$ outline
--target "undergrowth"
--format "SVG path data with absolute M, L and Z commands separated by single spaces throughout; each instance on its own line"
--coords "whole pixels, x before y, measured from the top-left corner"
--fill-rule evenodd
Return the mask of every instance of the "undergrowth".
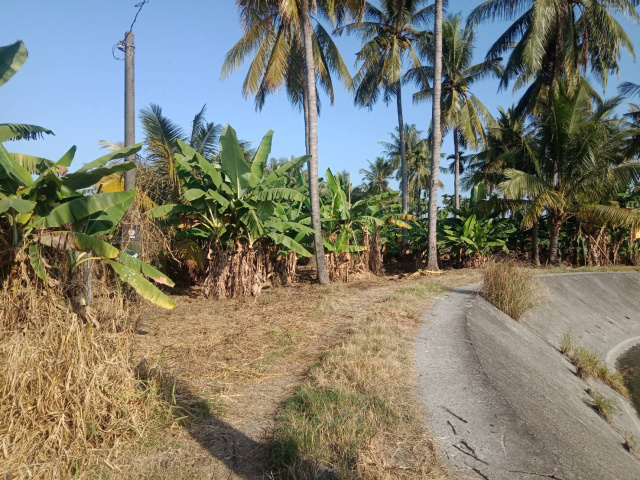
M 519 320 L 525 312 L 534 306 L 539 294 L 539 285 L 532 277 L 531 273 L 523 268 L 516 261 L 507 261 L 501 262 L 489 261 L 483 273 L 482 291 L 483 296 L 492 304 L 515 320 Z
M 16 287 L 14 279 L 14 286 L 4 283 L 0 296 L 0 431 L 1 446 L 0 478 L 24 478 L 57 479 L 81 477 L 94 467 L 107 467 L 115 472 L 120 471 L 114 453 L 145 436 L 150 431 L 167 420 L 168 405 L 163 399 L 160 384 L 153 379 L 140 379 L 129 363 L 130 359 L 135 311 L 118 288 L 102 288 L 92 306 L 91 321 L 85 321 L 65 297 L 24 280 Z

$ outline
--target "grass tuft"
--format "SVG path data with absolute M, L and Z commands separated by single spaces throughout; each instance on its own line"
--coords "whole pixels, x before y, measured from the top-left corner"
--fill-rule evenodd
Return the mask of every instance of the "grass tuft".
M 569 330 L 563 337 L 560 348 L 562 352 L 571 362 L 575 366 L 577 376 L 584 380 L 592 377 L 601 381 L 626 398 L 630 398 L 630 393 L 626 386 L 625 377 L 621 371 L 611 372 L 608 367 L 599 357 L 597 353 L 582 346 L 577 346 Z
M 591 398 L 587 402 L 600 416 L 608 422 L 612 421 L 611 420 L 611 415 L 613 414 L 615 407 L 615 402 L 604 397 L 603 395 L 596 391 L 588 390 L 588 392 Z
M 492 304 L 515 320 L 519 320 L 525 312 L 535 305 L 538 294 L 538 284 L 532 277 L 531 273 L 523 268 L 515 261 L 496 262 L 490 261 L 484 271 L 482 287 L 483 296 Z

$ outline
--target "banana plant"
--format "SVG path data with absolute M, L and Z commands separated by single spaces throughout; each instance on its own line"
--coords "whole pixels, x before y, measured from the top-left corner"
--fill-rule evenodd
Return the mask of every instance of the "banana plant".
M 28 57 L 28 52 L 25 45 L 22 41 L 18 40 L 12 44 L 0 47 L 0 87 L 9 81 L 20 69 L 26 61 Z M 45 128 L 32 125 L 22 124 L 0 124 L 0 143 L 10 140 L 27 139 L 35 139 L 40 137 L 45 134 L 54 134 L 51 130 Z
M 490 254 L 499 249 L 506 253 L 510 252 L 506 244 L 510 234 L 518 231 L 516 225 L 508 219 L 484 218 L 474 214 L 466 216 L 461 214 L 458 218 L 447 218 L 439 223 L 438 248 L 457 256 L 461 260 L 465 257 L 472 257 L 477 254 L 485 256 Z
M 114 160 L 125 158 L 141 149 L 141 144 L 124 148 L 104 156 L 83 166 L 73 173 L 68 173 L 77 148 L 73 147 L 56 162 L 42 158 L 32 165 L 34 174 L 24 167 L 17 156 L 11 154 L 0 143 L 0 223 L 11 238 L 1 238 L 13 251 L 12 262 L 16 262 L 26 254 L 36 275 L 48 286 L 47 264 L 43 252 L 44 248 L 69 251 L 74 259 L 73 268 L 90 259 L 102 260 L 112 268 L 122 281 L 130 285 L 144 298 L 164 308 L 174 308 L 174 302 L 144 277 L 164 285 L 173 286 L 173 282 L 156 269 L 136 258 L 130 256 L 97 236 L 113 233 L 134 200 L 136 191 L 92 194 L 85 191 L 105 176 L 135 168 L 132 162 L 109 164 Z
M 325 247 L 328 251 L 336 254 L 345 253 L 355 253 L 363 250 L 367 247 L 358 244 L 358 232 L 367 229 L 372 233 L 378 228 L 386 224 L 393 224 L 399 227 L 408 229 L 412 228 L 407 222 L 415 217 L 398 213 L 397 202 L 398 192 L 385 192 L 359 200 L 351 204 L 339 178 L 327 168 L 326 175 L 327 189 L 328 193 L 323 199 L 323 204 L 321 208 L 322 220 L 325 233 L 323 240 Z
M 298 168 L 308 160 L 308 156 L 299 157 L 279 166 L 275 171 L 265 174 L 265 168 L 271 149 L 273 132 L 269 131 L 263 139 L 250 162 L 246 161 L 235 131 L 231 127 L 227 127 L 221 137 L 220 163 L 210 162 L 184 142 L 178 141 L 179 153 L 175 156 L 177 172 L 183 189 L 182 203 L 165 205 L 152 209 L 149 213 L 152 218 L 165 218 L 179 225 L 178 238 L 204 242 L 209 245 L 218 244 L 223 248 L 230 248 L 239 241 L 251 247 L 258 241 L 267 239 L 285 251 L 292 251 L 303 257 L 310 257 L 310 252 L 298 242 L 302 237 L 313 234 L 313 230 L 299 222 L 289 219 L 286 214 L 288 208 L 305 200 L 305 195 L 298 189 L 290 187 L 288 172 Z

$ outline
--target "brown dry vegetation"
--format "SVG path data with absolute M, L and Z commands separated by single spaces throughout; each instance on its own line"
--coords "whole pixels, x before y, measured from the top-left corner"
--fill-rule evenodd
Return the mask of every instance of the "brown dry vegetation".
M 364 276 L 349 284 L 326 287 L 298 284 L 291 288 L 266 289 L 260 297 L 225 301 L 205 300 L 194 291 L 178 297 L 178 307 L 171 313 L 147 307 L 137 329 L 134 361 L 162 371 L 178 416 L 185 416 L 178 426 L 137 444 L 136 448 L 121 452 L 116 460 L 122 471 L 115 478 L 163 479 L 184 478 L 283 478 L 290 474 L 301 479 L 304 471 L 333 472 L 345 478 L 437 478 L 443 474 L 433 442 L 414 394 L 415 378 L 412 361 L 413 341 L 420 324 L 419 314 L 430 307 L 434 296 L 454 286 L 479 280 L 479 272 L 459 271 L 436 277 L 397 278 Z M 278 454 L 284 444 L 304 437 L 312 428 L 317 428 L 317 439 L 288 450 L 286 458 Z M 306 393 L 320 398 L 311 410 L 291 408 Z M 101 474 L 114 477 L 105 469 Z M 348 400 L 341 403 L 342 392 Z
M 532 272 L 517 262 L 509 260 L 496 262 L 492 260 L 488 262 L 483 274 L 482 293 L 485 298 L 499 309 L 514 319 L 519 320 L 525 312 L 534 306 L 540 294 L 540 287 L 536 280 L 532 278 Z
M 93 307 L 92 322 L 80 318 L 67 300 L 55 293 L 51 296 L 28 281 L 28 276 L 23 275 L 20 285 L 4 283 L 0 296 L 0 479 L 59 479 L 70 478 L 95 469 L 119 470 L 113 458 L 127 443 L 136 442 L 156 428 L 166 424 L 169 405 L 159 396 L 156 382 L 140 382 L 130 364 L 135 308 L 126 308 L 124 296 L 116 290 L 98 297 Z

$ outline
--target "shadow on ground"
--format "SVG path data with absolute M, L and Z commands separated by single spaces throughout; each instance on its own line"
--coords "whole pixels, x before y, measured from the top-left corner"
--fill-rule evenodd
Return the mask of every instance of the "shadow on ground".
M 179 423 L 190 435 L 201 446 L 215 459 L 226 467 L 225 478 L 253 480 L 279 480 L 289 478 L 301 478 L 300 473 L 305 478 L 312 478 L 322 480 L 341 480 L 334 473 L 300 460 L 295 445 L 279 443 L 266 438 L 261 441 L 255 440 L 214 414 L 208 400 L 198 395 L 185 383 L 172 377 L 162 376 L 156 369 L 150 369 L 144 360 L 136 368 L 138 376 L 142 381 L 161 381 L 165 398 L 175 409 L 175 416 L 180 419 Z M 274 466 L 268 457 L 281 459 L 281 467 Z M 221 468 L 217 468 L 210 478 L 219 478 Z M 170 463 L 171 459 L 162 461 Z

